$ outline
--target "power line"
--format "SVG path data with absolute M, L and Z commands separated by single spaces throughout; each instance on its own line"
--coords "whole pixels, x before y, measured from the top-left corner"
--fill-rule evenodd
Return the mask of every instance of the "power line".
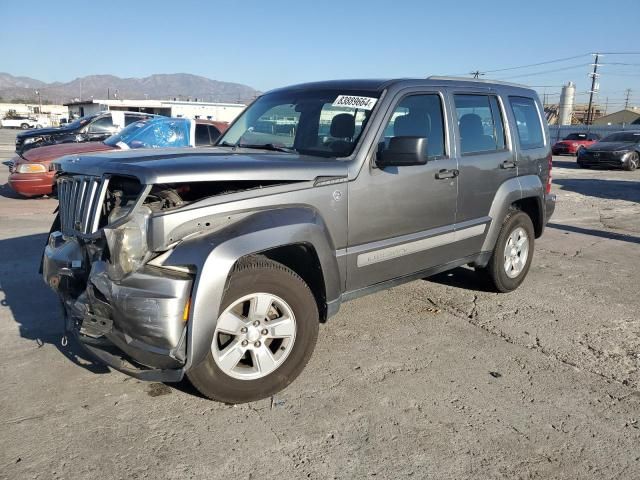
M 574 56 L 557 59 L 526 65 L 497 69 L 489 70 L 484 70 L 485 73 L 492 73 L 512 70 L 544 65 L 548 64 L 561 62 L 570 60 L 584 57 L 589 55 L 588 53 Z
M 551 73 L 562 71 L 564 71 L 591 65 L 590 63 L 586 63 L 580 64 L 561 68 L 529 73 L 525 74 L 520 74 L 512 76 L 506 77 L 500 77 L 500 79 L 510 79 L 517 78 L 526 77 Z

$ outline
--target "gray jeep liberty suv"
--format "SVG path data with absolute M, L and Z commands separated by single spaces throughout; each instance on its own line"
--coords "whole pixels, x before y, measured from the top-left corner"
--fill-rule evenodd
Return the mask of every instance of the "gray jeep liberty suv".
M 535 91 L 514 84 L 433 77 L 424 79 L 326 81 L 278 89 L 262 95 L 240 115 L 214 148 L 130 151 L 66 157 L 57 163 L 59 208 L 44 254 L 43 277 L 59 296 L 65 311 L 65 327 L 97 358 L 117 370 L 145 380 L 179 381 L 185 373 L 196 388 L 207 397 L 230 403 L 253 401 L 276 393 L 295 379 L 312 355 L 320 322 L 337 313 L 341 302 L 462 265 L 472 265 L 498 292 L 512 291 L 522 283 L 531 265 L 535 238 L 540 236 L 555 207 L 555 196 L 550 194 L 551 145 L 542 107 Z

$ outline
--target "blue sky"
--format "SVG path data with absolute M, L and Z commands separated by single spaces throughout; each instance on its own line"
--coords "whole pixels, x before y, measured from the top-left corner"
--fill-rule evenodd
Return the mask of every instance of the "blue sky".
M 444 2 L 410 1 L 333 1 L 258 1 L 226 2 L 177 0 L 84 2 L 1 1 L 0 71 L 51 81 L 66 81 L 89 74 L 111 74 L 123 77 L 141 77 L 156 73 L 188 72 L 219 80 L 243 83 L 262 90 L 304 81 L 338 78 L 426 76 L 430 74 L 464 74 L 476 69 L 489 70 L 529 64 L 597 51 L 615 52 L 640 51 L 637 27 L 640 23 L 638 0 L 562 2 L 556 1 L 506 1 L 484 2 L 460 0 Z M 498 77 L 532 85 L 550 85 L 537 90 L 558 96 L 560 84 L 573 79 L 579 93 L 588 90 L 589 56 L 546 65 L 491 74 Z M 608 65 L 602 66 L 601 97 L 609 96 L 612 103 L 623 101 L 625 88 L 632 88 L 633 104 L 640 104 L 640 55 L 607 55 L 601 62 L 631 63 L 636 65 Z M 574 67 L 559 72 L 539 73 L 566 67 Z

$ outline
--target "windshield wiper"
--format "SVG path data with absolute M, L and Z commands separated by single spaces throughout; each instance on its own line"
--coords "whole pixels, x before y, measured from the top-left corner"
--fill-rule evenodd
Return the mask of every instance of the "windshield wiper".
M 272 143 L 268 143 L 264 144 L 237 144 L 237 148 L 261 149 L 280 152 L 291 153 L 295 153 L 296 149 L 276 145 Z

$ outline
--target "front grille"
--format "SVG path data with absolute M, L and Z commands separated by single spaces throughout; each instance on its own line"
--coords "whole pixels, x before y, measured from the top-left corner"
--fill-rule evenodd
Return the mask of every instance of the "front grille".
M 57 184 L 61 229 L 64 234 L 71 234 L 76 233 L 89 234 L 97 232 L 102 210 L 102 205 L 107 191 L 108 179 L 90 176 L 72 176 L 59 178 Z

